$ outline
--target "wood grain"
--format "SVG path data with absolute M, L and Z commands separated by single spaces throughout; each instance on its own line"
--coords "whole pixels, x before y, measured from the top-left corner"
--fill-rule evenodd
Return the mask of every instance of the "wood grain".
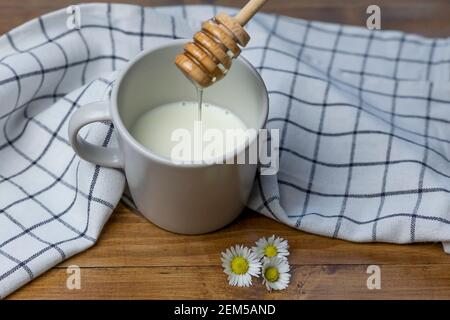
M 375 2 L 382 9 L 382 29 L 397 29 L 432 36 L 448 36 L 450 32 L 450 26 L 448 22 L 450 9 L 450 2 L 446 0 L 379 0 Z M 319 20 L 364 26 L 367 16 L 365 12 L 369 5 L 374 4 L 374 0 L 346 0 L 342 1 L 328 0 L 271 0 L 265 6 L 261 11 L 286 15 L 306 19 Z M 39 15 L 74 4 L 73 0 L 24 0 L 20 1 L 0 0 L 0 33 L 3 33 Z M 113 2 L 119 2 L 150 6 L 189 4 L 215 4 L 235 7 L 239 8 L 247 1 L 243 0 L 132 0 L 122 0 Z M 85 2 L 106 2 L 99 0 L 86 0 Z
M 147 299 L 175 298 L 186 299 L 242 299 L 246 298 L 271 299 L 371 299 L 375 298 L 398 299 L 450 299 L 450 256 L 445 255 L 439 243 L 402 246 L 387 244 L 359 244 L 325 238 L 297 231 L 249 211 L 244 212 L 239 219 L 219 232 L 198 236 L 175 235 L 160 229 L 150 223 L 121 204 L 105 227 L 99 241 L 93 248 L 66 261 L 11 295 L 10 299 L 130 299 L 134 298 Z M 260 283 L 250 288 L 241 289 L 229 287 L 220 266 L 220 252 L 236 243 L 251 245 L 260 237 L 276 234 L 289 240 L 291 251 L 290 261 L 293 267 L 292 283 L 286 291 L 268 294 Z M 450 4 L 448 0 L 382 0 L 376 2 L 382 9 L 382 29 L 398 29 L 430 36 L 450 36 L 450 25 L 449 20 Z M 267 3 L 263 11 L 303 18 L 359 25 L 364 25 L 366 17 L 365 10 L 372 0 L 337 1 L 333 0 L 274 0 Z M 16 1 L 0 0 L 0 34 L 14 27 L 44 13 L 74 4 L 69 0 L 28 0 Z M 215 4 L 242 7 L 244 0 L 203 1 L 153 0 L 123 0 L 122 2 L 144 5 Z M 71 291 L 66 288 L 66 267 L 70 265 L 77 265 L 81 267 L 82 289 Z M 367 290 L 367 265 L 379 264 L 382 274 L 382 290 Z
M 82 268 L 81 273 L 81 290 L 69 290 L 65 287 L 67 276 L 65 268 L 55 268 L 29 285 L 27 290 L 20 290 L 11 297 L 17 299 L 142 299 L 154 298 L 163 299 L 307 299 L 396 299 L 403 297 L 411 299 L 450 299 L 450 276 L 448 272 L 450 265 L 423 265 L 381 266 L 382 285 L 380 290 L 367 290 L 366 265 L 325 265 L 311 266 L 293 266 L 291 285 L 284 291 L 268 293 L 259 280 L 250 288 L 241 288 L 231 287 L 226 284 L 226 277 L 219 266 L 183 267 L 122 267 Z
M 357 244 L 346 241 L 336 240 L 309 234 L 296 230 L 259 215 L 248 210 L 234 223 L 218 232 L 205 235 L 193 236 L 176 235 L 156 227 L 140 216 L 132 212 L 123 205 L 119 205 L 105 229 L 97 245 L 89 250 L 89 255 L 82 254 L 61 265 L 64 266 L 72 264 L 89 267 L 104 267 L 111 266 L 118 267 L 127 265 L 147 267 L 170 266 L 216 266 L 219 262 L 219 254 L 228 247 L 237 243 L 251 245 L 261 237 L 275 234 L 288 239 L 291 246 L 290 262 L 297 265 L 338 264 L 423 264 L 427 263 L 440 264 L 450 264 L 450 256 L 443 254 L 441 243 L 431 244 L 418 244 L 403 246 L 388 244 Z
M 206 299 L 348 299 L 397 298 L 420 299 L 450 299 L 450 256 L 445 255 L 440 244 L 420 244 L 404 246 L 384 244 L 357 244 L 345 241 L 330 239 L 300 232 L 249 211 L 244 212 L 234 223 L 218 232 L 206 235 L 194 236 L 176 235 L 158 228 L 121 204 L 116 210 L 105 228 L 99 241 L 93 248 L 66 261 L 10 296 L 11 299 Z M 220 265 L 220 252 L 237 242 L 250 246 L 259 238 L 274 233 L 288 239 L 291 246 L 289 259 L 293 269 L 291 286 L 285 291 L 268 294 L 258 280 L 255 286 L 243 289 L 229 287 Z M 66 285 L 66 267 L 77 264 L 81 269 L 82 290 L 67 290 Z M 371 264 L 380 265 L 382 278 L 382 290 L 368 290 L 366 284 L 367 278 L 366 269 Z

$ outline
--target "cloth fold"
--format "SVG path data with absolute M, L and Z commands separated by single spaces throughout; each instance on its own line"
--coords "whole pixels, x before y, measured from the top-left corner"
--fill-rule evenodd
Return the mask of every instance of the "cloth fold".
M 449 162 L 450 152 L 450 40 L 429 38 L 393 31 L 373 31 L 356 27 L 308 21 L 259 13 L 247 27 L 253 39 L 242 54 L 259 70 L 267 85 L 270 96 L 270 112 L 267 128 L 280 130 L 280 169 L 276 176 L 257 176 L 248 207 L 288 225 L 312 233 L 355 241 L 381 241 L 399 243 L 426 241 L 450 242 Z M 75 155 L 67 140 L 67 123 L 72 113 L 81 106 L 90 102 L 107 99 L 114 81 L 115 73 L 140 51 L 177 38 L 190 38 L 202 22 L 220 11 L 234 13 L 234 9 L 202 6 L 146 8 L 119 4 L 83 4 L 79 5 L 81 21 L 81 29 L 68 29 L 69 14 L 63 9 L 32 20 L 0 37 L 0 296 L 4 297 L 58 263 L 92 246 L 122 195 L 126 179 L 121 171 L 97 166 L 81 160 Z M 108 122 L 89 125 L 82 133 L 90 142 L 106 146 L 116 145 L 113 126 Z

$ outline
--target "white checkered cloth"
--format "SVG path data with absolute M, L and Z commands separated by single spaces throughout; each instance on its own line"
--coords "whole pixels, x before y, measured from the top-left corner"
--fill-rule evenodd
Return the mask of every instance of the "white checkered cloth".
M 450 241 L 450 165 L 450 39 L 432 39 L 391 31 L 372 31 L 362 28 L 321 23 L 261 14 L 247 27 L 253 39 L 243 53 L 262 74 L 270 94 L 270 111 L 268 127 L 281 129 L 281 166 L 277 176 L 258 176 L 248 207 L 281 222 L 308 232 L 360 242 L 381 241 L 399 243 L 430 241 Z M 63 260 L 92 246 L 121 196 L 125 182 L 122 171 L 97 166 L 80 160 L 74 153 L 67 140 L 67 125 L 70 115 L 81 105 L 108 98 L 114 75 L 112 71 L 121 68 L 141 50 L 178 38 L 191 38 L 193 31 L 199 30 L 199 21 L 208 19 L 219 10 L 234 11 L 210 6 L 147 8 L 129 5 L 90 4 L 81 6 L 81 30 L 70 30 L 66 27 L 67 13 L 61 10 L 33 20 L 0 37 L 0 296 L 5 296 Z M 91 142 L 106 145 L 115 143 L 113 128 L 108 122 L 91 125 L 84 133 Z

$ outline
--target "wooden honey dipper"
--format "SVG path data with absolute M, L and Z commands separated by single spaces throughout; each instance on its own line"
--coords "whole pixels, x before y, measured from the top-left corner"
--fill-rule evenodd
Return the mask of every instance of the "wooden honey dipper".
M 240 55 L 241 49 L 239 46 L 245 47 L 251 38 L 243 28 L 248 22 L 266 2 L 268 0 L 250 0 L 234 18 L 224 13 L 219 13 L 212 19 L 207 21 L 202 24 L 202 30 L 196 33 L 193 38 L 194 41 L 186 44 L 184 48 L 184 52 L 176 57 L 175 63 L 182 72 L 199 87 L 204 88 L 213 84 L 223 78 L 231 67 L 232 60 Z

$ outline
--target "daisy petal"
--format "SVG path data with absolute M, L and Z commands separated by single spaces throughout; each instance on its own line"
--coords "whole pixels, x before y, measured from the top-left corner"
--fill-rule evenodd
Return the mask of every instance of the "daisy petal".
M 237 245 L 227 249 L 224 254 L 222 251 L 221 258 L 224 273 L 228 275 L 228 281 L 231 286 L 247 287 L 252 284 L 252 276 L 258 276 L 261 269 L 261 263 L 256 255 L 248 248 L 241 245 Z

